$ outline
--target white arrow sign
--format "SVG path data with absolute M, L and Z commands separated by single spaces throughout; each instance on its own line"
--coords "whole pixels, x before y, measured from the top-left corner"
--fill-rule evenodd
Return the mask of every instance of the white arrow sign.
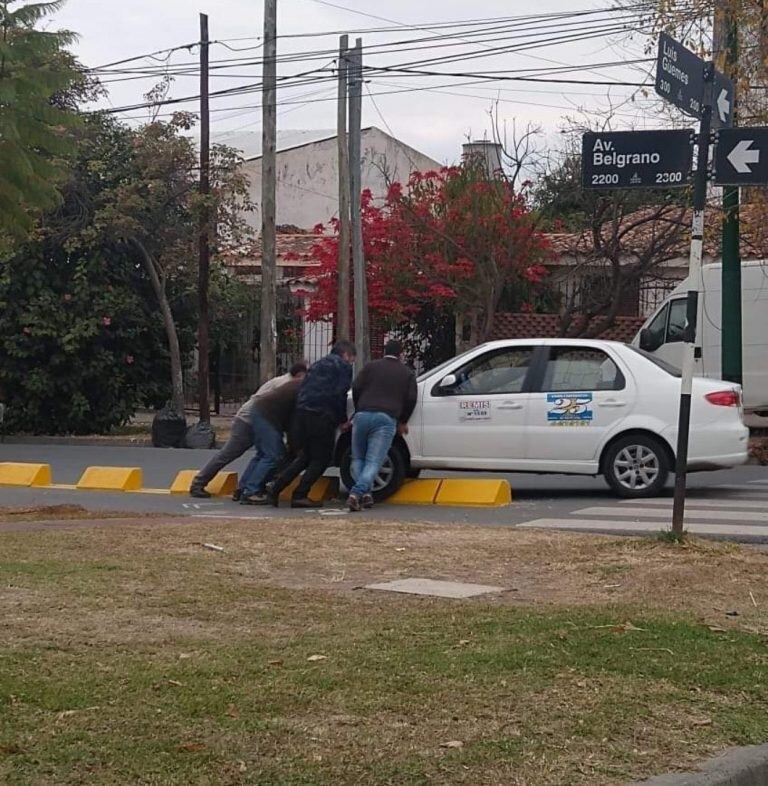
M 737 172 L 743 174 L 748 174 L 752 172 L 750 164 L 757 164 L 760 159 L 760 151 L 751 149 L 754 140 L 741 140 L 726 157 Z
M 728 90 L 722 89 L 717 99 L 717 107 L 720 121 L 724 123 L 728 120 L 728 116 L 730 112 L 730 102 L 728 99 Z

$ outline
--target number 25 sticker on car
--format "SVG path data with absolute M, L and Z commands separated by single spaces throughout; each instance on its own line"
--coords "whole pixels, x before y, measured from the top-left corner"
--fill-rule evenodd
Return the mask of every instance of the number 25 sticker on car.
M 594 417 L 592 406 L 592 393 L 558 393 L 547 395 L 548 410 L 547 419 L 550 424 L 561 426 L 585 426 L 590 424 Z

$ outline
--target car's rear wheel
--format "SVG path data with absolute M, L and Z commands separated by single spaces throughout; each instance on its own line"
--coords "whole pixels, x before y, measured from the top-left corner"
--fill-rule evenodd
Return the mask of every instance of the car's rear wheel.
M 372 493 L 375 501 L 380 502 L 386 499 L 396 492 L 402 485 L 408 472 L 409 463 L 403 453 L 397 446 L 393 445 L 390 449 L 380 470 L 374 481 Z M 345 487 L 350 490 L 354 485 L 354 481 L 351 471 L 351 448 L 345 448 L 340 461 L 340 474 Z
M 666 484 L 670 469 L 670 461 L 667 449 L 661 441 L 649 435 L 641 434 L 631 434 L 617 440 L 608 447 L 603 462 L 603 474 L 608 484 L 618 495 L 628 498 L 643 498 L 657 496 Z

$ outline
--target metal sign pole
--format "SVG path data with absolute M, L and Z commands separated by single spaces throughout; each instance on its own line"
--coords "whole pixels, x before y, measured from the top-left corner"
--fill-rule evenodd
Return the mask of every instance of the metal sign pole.
M 701 279 L 703 252 L 704 213 L 706 205 L 712 109 L 709 100 L 703 108 L 698 138 L 698 159 L 694 182 L 693 207 L 689 270 L 689 279 L 697 287 L 687 292 L 687 324 L 685 338 L 686 344 L 682 372 L 676 459 L 676 468 L 672 528 L 673 532 L 679 535 L 683 533 L 685 507 L 692 387 L 696 355 L 699 283 Z M 705 75 L 706 81 L 711 82 L 714 76 L 714 68 L 708 68 Z

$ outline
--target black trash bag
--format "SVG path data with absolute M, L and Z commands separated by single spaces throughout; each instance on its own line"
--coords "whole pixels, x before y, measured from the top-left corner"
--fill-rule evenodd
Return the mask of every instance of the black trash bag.
M 184 444 L 187 426 L 185 416 L 177 412 L 169 402 L 155 416 L 152 423 L 152 443 L 154 447 L 169 448 L 181 448 Z
M 200 422 L 188 428 L 185 435 L 184 446 L 189 449 L 210 449 L 215 447 L 216 435 L 210 423 L 203 422 Z

